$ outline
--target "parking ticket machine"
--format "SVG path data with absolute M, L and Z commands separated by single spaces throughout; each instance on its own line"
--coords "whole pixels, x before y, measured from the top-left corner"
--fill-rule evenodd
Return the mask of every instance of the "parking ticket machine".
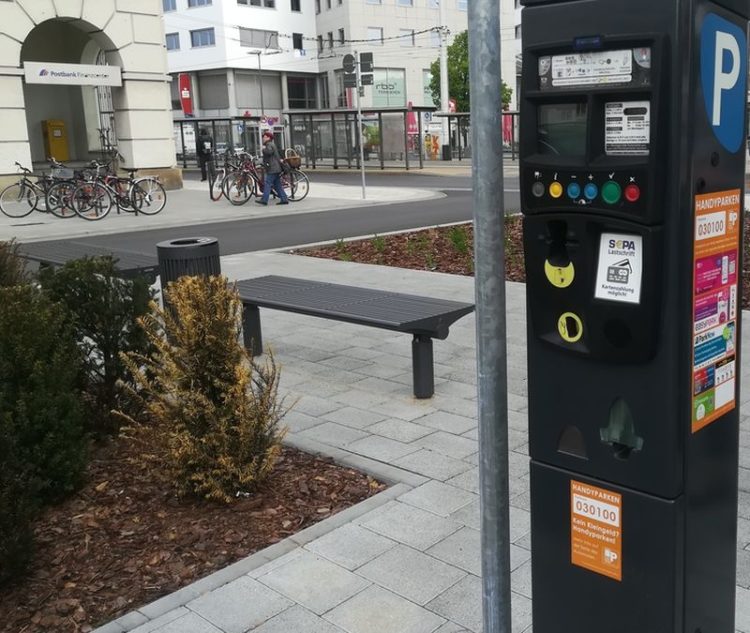
M 741 247 L 746 141 L 748 1 L 731 0 L 522 0 L 523 59 L 520 128 L 520 177 L 527 287 L 529 415 L 534 633 L 730 633 L 734 631 L 741 307 Z

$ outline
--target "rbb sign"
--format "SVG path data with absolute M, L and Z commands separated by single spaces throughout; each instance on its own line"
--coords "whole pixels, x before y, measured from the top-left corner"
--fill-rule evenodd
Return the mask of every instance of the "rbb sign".
M 747 79 L 747 36 L 741 28 L 716 14 L 710 13 L 704 20 L 701 32 L 701 80 L 707 113 L 717 138 L 724 148 L 731 152 L 736 152 L 745 142 L 743 114 L 747 95 L 746 89 Z

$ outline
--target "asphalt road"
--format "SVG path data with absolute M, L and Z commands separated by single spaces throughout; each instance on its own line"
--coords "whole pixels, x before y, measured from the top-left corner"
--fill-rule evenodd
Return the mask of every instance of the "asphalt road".
M 301 245 L 390 232 L 471 220 L 472 216 L 470 178 L 390 174 L 379 174 L 370 178 L 372 185 L 418 187 L 445 191 L 446 197 L 413 203 L 351 208 L 303 214 L 273 216 L 228 222 L 206 223 L 199 226 L 177 227 L 88 237 L 81 241 L 101 247 L 115 247 L 135 252 L 153 255 L 155 243 L 164 240 L 197 235 L 208 235 L 218 238 L 224 255 L 260 250 L 287 248 Z M 358 173 L 324 174 L 312 173 L 315 180 L 351 185 L 359 183 Z M 508 214 L 519 209 L 519 196 L 516 183 L 508 181 L 505 201 Z

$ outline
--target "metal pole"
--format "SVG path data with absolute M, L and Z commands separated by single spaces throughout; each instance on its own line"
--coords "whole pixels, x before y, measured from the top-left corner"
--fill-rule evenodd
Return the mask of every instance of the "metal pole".
M 404 127 L 404 148 L 405 168 L 408 172 L 409 168 L 409 144 L 408 121 L 408 111 L 405 111 L 403 119 Z
M 479 462 L 483 628 L 484 633 L 511 633 L 510 540 L 509 518 L 506 321 L 505 306 L 503 151 L 501 133 L 501 64 L 500 3 L 495 0 L 473 0 L 468 3 L 469 58 L 473 161 L 473 198 L 475 238 L 475 275 L 479 434 Z
M 261 51 L 258 51 L 253 54 L 256 54 L 258 59 L 258 75 L 260 99 L 261 115 L 258 125 L 259 143 L 259 153 L 262 153 L 263 146 L 262 133 L 262 124 L 264 117 L 264 99 L 262 78 L 261 57 Z
M 441 43 L 439 63 L 440 71 L 440 109 L 444 112 L 448 112 L 449 88 L 447 58 L 448 35 L 447 22 L 447 4 L 448 0 L 439 0 L 440 41 Z M 447 118 L 442 118 L 442 139 L 441 146 L 449 143 L 449 131 Z
M 362 117 L 360 91 L 361 83 L 361 78 L 359 58 L 359 54 L 357 51 L 353 51 L 355 59 L 356 77 L 357 84 L 356 89 L 357 119 L 357 135 L 359 147 L 362 190 L 362 200 L 366 199 L 366 184 L 364 160 L 364 154 L 362 132 Z

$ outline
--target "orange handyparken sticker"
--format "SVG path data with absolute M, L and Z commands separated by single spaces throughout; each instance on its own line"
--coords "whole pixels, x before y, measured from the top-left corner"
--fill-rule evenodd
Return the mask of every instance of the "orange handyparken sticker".
M 571 563 L 575 565 L 617 580 L 622 581 L 622 527 L 621 522 L 622 498 L 620 494 L 587 484 L 571 480 Z

